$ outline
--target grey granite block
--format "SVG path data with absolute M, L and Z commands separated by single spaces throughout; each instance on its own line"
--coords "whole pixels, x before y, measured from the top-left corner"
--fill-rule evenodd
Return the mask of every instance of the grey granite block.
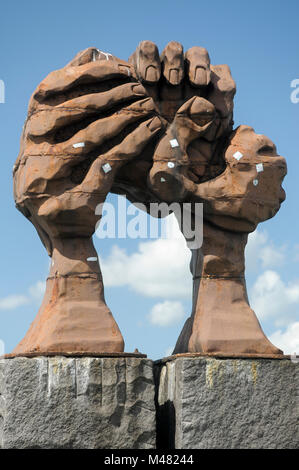
M 153 365 L 152 361 L 144 358 L 95 358 L 89 357 L 69 358 L 59 356 L 28 358 L 0 359 L 0 448 L 64 448 L 153 449 L 156 444 L 156 427 L 154 394 Z
M 156 375 L 159 386 L 157 401 L 158 407 L 158 447 L 183 449 L 246 448 L 298 448 L 298 433 L 299 401 L 299 365 L 287 359 L 222 359 L 203 357 L 175 357 L 166 362 L 157 362 L 156 367 Z

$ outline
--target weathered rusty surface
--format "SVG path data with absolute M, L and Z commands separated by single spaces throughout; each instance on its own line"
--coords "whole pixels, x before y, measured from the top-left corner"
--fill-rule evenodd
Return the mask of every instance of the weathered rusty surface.
M 224 230 L 205 222 L 203 229 L 203 244 L 201 249 L 193 250 L 191 265 L 191 270 L 193 274 L 193 307 L 191 316 L 187 320 L 177 342 L 174 353 L 193 352 L 222 354 L 227 355 L 239 355 L 250 354 L 268 357 L 283 354 L 265 336 L 254 312 L 249 306 L 244 273 L 245 268 L 244 255 L 245 246 L 247 241 L 247 234 L 242 232 L 236 232 Z
M 248 235 L 260 222 L 275 216 L 285 196 L 281 183 L 286 173 L 285 159 L 277 155 L 275 146 L 267 137 L 255 134 L 252 128 L 243 125 L 233 131 L 233 103 L 236 87 L 228 65 L 211 65 L 208 52 L 203 47 L 193 47 L 184 54 L 182 45 L 172 40 L 160 55 L 157 46 L 150 41 L 142 41 L 127 62 L 93 48 L 81 52 L 65 67 L 48 75 L 34 93 L 29 104 L 28 116 L 22 136 L 20 153 L 14 168 L 14 193 L 17 206 L 36 228 L 52 260 L 44 301 L 26 336 L 12 354 L 43 354 L 48 352 L 105 353 L 122 352 L 124 347 L 122 336 L 105 301 L 100 268 L 91 239 L 101 215 L 96 206 L 103 202 L 110 191 L 127 195 L 132 202 L 204 202 L 204 240 L 202 249 L 193 251 L 192 268 L 194 279 L 193 311 L 182 332 L 175 349 L 176 353 L 191 352 L 226 354 L 281 355 L 280 351 L 269 342 L 263 333 L 254 313 L 249 307 L 244 276 L 244 251 Z
M 256 134 L 251 127 L 241 126 L 233 131 L 233 99 L 235 92 L 235 84 L 227 65 L 211 66 L 208 53 L 204 49 L 195 47 L 186 52 L 185 57 L 180 44 L 173 42 L 166 47 L 161 56 L 162 68 L 162 77 L 156 85 L 158 91 L 151 93 L 158 105 L 162 115 L 169 123 L 154 152 L 152 165 L 149 175 L 149 187 L 159 199 L 168 202 L 204 202 L 203 247 L 192 251 L 191 269 L 194 279 L 192 315 L 186 322 L 173 353 L 191 352 L 204 354 L 245 355 L 256 355 L 266 357 L 282 356 L 282 352 L 266 338 L 256 317 L 249 305 L 244 275 L 244 252 L 248 234 L 254 230 L 260 222 L 267 220 L 276 214 L 285 198 L 281 184 L 287 171 L 285 159 L 277 154 L 275 144 L 265 136 Z M 138 58 L 141 54 L 143 42 L 132 57 L 137 74 L 149 90 L 143 73 L 145 69 L 143 56 L 143 70 L 138 69 Z M 170 142 L 177 139 L 177 145 L 174 149 Z M 148 58 L 147 69 L 152 58 Z

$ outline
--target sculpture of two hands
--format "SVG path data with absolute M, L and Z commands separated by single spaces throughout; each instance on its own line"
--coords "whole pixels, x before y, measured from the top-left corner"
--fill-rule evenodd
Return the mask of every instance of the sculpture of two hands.
M 274 216 L 285 196 L 281 183 L 286 173 L 285 159 L 277 155 L 275 146 L 266 136 L 256 134 L 251 127 L 241 126 L 233 131 L 233 100 L 236 88 L 227 65 L 212 66 L 206 49 L 194 46 L 184 54 L 182 46 L 176 42 L 169 43 L 160 56 L 156 44 L 144 40 L 127 62 L 92 47 L 81 52 L 64 68 L 50 73 L 38 87 L 30 100 L 28 114 L 21 139 L 21 151 L 14 167 L 14 192 L 17 207 L 34 225 L 52 260 L 43 304 L 25 337 L 14 350 L 12 354 L 75 353 L 121 353 L 124 349 L 123 337 L 105 302 L 101 272 L 91 237 L 101 215 L 96 209 L 109 192 L 124 194 L 133 202 L 143 202 L 147 206 L 152 202 L 204 203 L 203 247 L 192 250 L 191 269 L 193 276 L 193 309 L 176 344 L 175 353 L 191 353 L 234 355 L 276 355 L 281 353 L 265 336 L 254 313 L 249 307 L 244 276 L 244 252 L 248 234 L 255 229 L 258 223 Z

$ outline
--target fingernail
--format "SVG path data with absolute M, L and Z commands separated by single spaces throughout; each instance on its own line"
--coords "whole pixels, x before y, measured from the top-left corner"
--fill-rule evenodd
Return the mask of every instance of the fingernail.
M 206 86 L 207 84 L 207 74 L 206 70 L 201 67 L 197 67 L 195 72 L 194 81 L 197 85 Z
M 161 122 L 159 118 L 158 117 L 154 117 L 147 125 L 147 126 L 151 132 L 155 132 L 156 130 L 161 129 Z
M 173 85 L 178 85 L 180 83 L 179 76 L 179 71 L 176 69 L 171 69 L 169 72 L 169 82 Z
M 148 66 L 146 70 L 145 79 L 146 81 L 151 82 L 155 82 L 157 81 L 159 77 L 158 76 L 158 72 L 156 68 L 157 67 L 152 66 Z
M 133 91 L 135 95 L 140 96 L 146 96 L 146 91 L 144 87 L 140 84 L 136 84 L 132 85 L 132 91 Z

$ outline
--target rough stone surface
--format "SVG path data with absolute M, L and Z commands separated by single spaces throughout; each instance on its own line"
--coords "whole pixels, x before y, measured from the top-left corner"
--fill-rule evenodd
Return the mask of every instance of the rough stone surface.
M 298 425 L 299 409 L 298 405 L 299 377 L 299 365 L 288 360 L 246 359 L 187 358 L 180 357 L 163 364 L 158 363 L 156 373 L 160 378 L 158 397 L 159 408 L 157 426 L 158 432 L 157 439 L 159 447 L 170 447 L 187 449 L 198 448 L 295 448 L 299 447 Z
M 148 449 L 155 448 L 156 439 L 153 369 L 152 360 L 133 358 L 67 358 L 59 356 L 53 357 L 2 359 L 0 363 L 0 448 L 111 448 L 141 448 Z

